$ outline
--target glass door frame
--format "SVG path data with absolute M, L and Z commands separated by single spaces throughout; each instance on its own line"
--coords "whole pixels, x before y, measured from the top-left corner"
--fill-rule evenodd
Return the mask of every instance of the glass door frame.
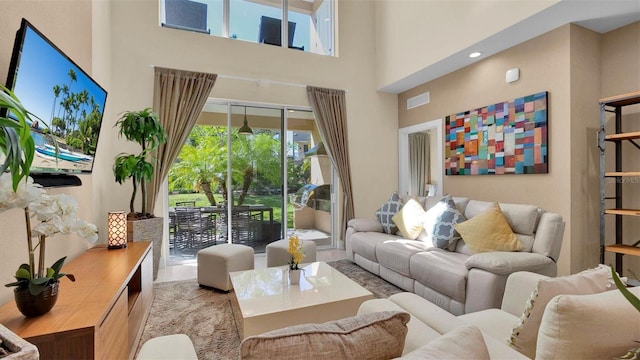
M 283 225 L 281 230 L 281 234 L 286 234 L 289 215 L 286 210 L 289 202 L 288 185 L 288 163 L 286 160 L 287 155 L 288 133 L 288 118 L 289 110 L 314 112 L 310 107 L 286 105 L 268 103 L 210 98 L 206 103 L 227 106 L 227 129 L 232 129 L 232 120 L 231 106 L 237 106 L 256 107 L 282 110 L 281 129 L 281 153 L 282 191 Z M 337 227 L 338 212 L 340 208 L 338 192 L 339 179 L 332 162 L 330 166 L 331 192 L 331 241 L 330 245 L 319 245 L 317 249 L 332 249 L 337 248 L 343 243 L 337 237 L 339 233 Z M 165 217 L 165 227 L 163 265 L 177 265 L 192 262 L 192 260 L 186 261 L 170 261 L 168 211 L 169 211 L 168 190 L 168 177 L 164 181 L 162 189 L 164 200 L 162 204 Z M 231 148 L 230 144 L 232 139 L 231 131 L 227 131 L 227 138 L 228 151 L 227 158 L 227 169 L 231 168 L 232 157 L 230 156 Z M 227 227 L 227 239 L 232 240 L 231 227 Z M 227 190 L 227 197 L 231 199 L 230 192 L 234 190 L 229 186 Z M 230 220 L 232 209 L 229 206 L 227 215 Z M 228 171 L 227 182 L 230 184 L 231 171 Z

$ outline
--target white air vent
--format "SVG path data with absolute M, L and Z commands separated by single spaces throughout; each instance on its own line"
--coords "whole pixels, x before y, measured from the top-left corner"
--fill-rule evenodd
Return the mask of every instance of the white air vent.
M 411 98 L 407 100 L 407 110 L 426 104 L 430 102 L 430 92 L 426 92 Z

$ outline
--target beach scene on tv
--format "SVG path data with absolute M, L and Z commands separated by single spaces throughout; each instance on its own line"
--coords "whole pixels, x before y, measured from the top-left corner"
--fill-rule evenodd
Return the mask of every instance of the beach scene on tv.
M 106 92 L 78 67 L 31 28 L 27 28 L 14 81 L 14 92 L 28 110 L 35 115 L 32 119 L 31 130 L 36 146 L 36 154 L 32 166 L 32 170 L 43 172 L 88 172 L 92 169 L 106 98 Z

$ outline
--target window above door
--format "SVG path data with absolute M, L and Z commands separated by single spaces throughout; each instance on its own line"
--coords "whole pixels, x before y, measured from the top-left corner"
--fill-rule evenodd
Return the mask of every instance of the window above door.
M 160 0 L 160 14 L 162 26 L 183 30 L 209 34 L 215 36 L 224 37 L 276 46 L 324 55 L 334 55 L 335 17 L 336 11 L 335 0 L 164 0 Z M 286 26 L 282 23 L 286 19 Z

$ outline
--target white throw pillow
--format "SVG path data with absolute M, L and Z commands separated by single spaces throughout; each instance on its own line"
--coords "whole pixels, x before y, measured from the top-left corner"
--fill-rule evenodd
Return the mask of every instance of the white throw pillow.
M 433 245 L 439 248 L 444 249 L 454 250 L 457 242 L 460 238 L 460 234 L 455 230 L 454 225 L 462 222 L 466 220 L 459 211 L 450 195 L 448 195 L 443 198 L 435 205 L 425 212 L 423 216 L 423 225 L 427 237 L 427 241 L 431 241 Z
M 416 239 L 423 229 L 422 220 L 422 216 L 425 212 L 421 204 L 416 199 L 409 199 L 403 206 L 401 210 L 391 218 L 396 225 L 404 238 L 413 240 Z
M 511 346 L 526 356 L 532 359 L 536 357 L 536 345 L 538 336 L 538 332 L 545 308 L 551 299 L 558 295 L 566 294 L 581 295 L 600 293 L 608 289 L 608 278 L 610 271 L 609 267 L 602 266 L 600 267 L 586 270 L 577 274 L 566 276 L 545 279 L 540 281 L 529 297 L 526 307 L 518 323 L 512 332 L 509 342 Z
M 553 298 L 546 307 L 539 330 L 536 352 L 536 359 L 611 359 L 622 356 L 629 350 L 640 346 L 635 340 L 640 340 L 640 314 L 624 297 L 620 291 L 615 289 L 596 294 L 586 295 L 560 295 Z M 640 286 L 630 289 L 636 296 L 640 295 Z

